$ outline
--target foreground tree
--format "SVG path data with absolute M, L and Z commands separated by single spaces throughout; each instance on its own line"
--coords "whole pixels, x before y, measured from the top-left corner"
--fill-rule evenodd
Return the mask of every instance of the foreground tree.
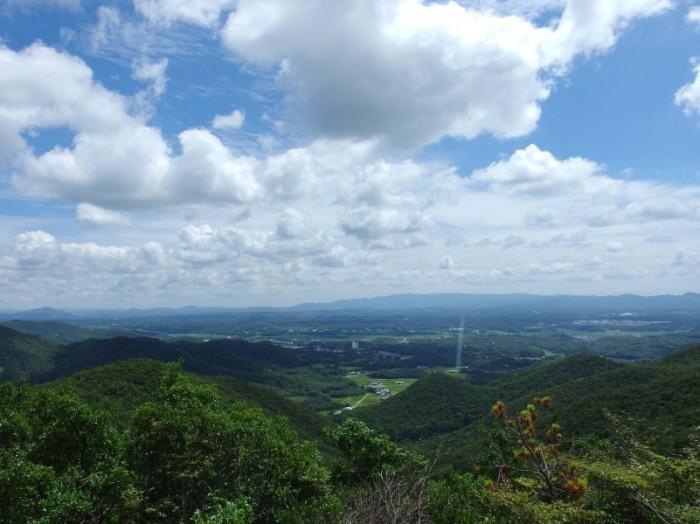
M 211 387 L 195 384 L 186 378 L 177 365 L 170 365 L 162 376 L 158 398 L 140 407 L 135 414 L 127 454 L 130 465 L 146 498 L 144 517 L 152 521 L 179 522 L 190 518 L 200 509 L 200 516 L 228 510 L 226 501 L 242 500 L 251 507 L 255 522 L 326 522 L 333 518 L 336 507 L 335 499 L 330 495 L 329 474 L 321 464 L 318 452 L 312 444 L 300 442 L 282 419 L 266 417 L 258 410 L 239 405 L 223 408 Z
M 25 384 L 8 384 L 0 384 L 0 523 L 131 522 L 141 501 L 133 483 L 133 478 L 123 461 L 121 437 L 112 427 L 106 417 L 71 396 L 32 388 Z
M 391 523 L 416 524 L 429 521 L 427 510 L 429 465 L 418 453 L 396 445 L 390 438 L 375 431 L 362 422 L 348 418 L 342 425 L 327 431 L 328 438 L 337 446 L 341 456 L 333 465 L 333 477 L 343 500 L 343 515 L 339 522 L 350 524 L 358 523 L 377 524 Z
M 696 444 L 678 457 L 669 457 L 658 454 L 628 436 L 621 438 L 617 450 L 612 443 L 593 438 L 580 440 L 565 453 L 562 449 L 564 439 L 558 425 L 552 424 L 545 430 L 541 430 L 543 413 L 553 403 L 549 397 L 537 398 L 516 416 L 510 416 L 504 403 L 498 401 L 490 412 L 501 428 L 493 433 L 492 446 L 496 451 L 496 465 L 476 468 L 482 476 L 470 474 L 454 475 L 431 486 L 430 511 L 436 524 L 509 523 L 548 524 L 563 523 L 630 524 L 688 524 L 700 522 L 700 451 Z M 614 418 L 610 417 L 611 426 L 622 426 Z

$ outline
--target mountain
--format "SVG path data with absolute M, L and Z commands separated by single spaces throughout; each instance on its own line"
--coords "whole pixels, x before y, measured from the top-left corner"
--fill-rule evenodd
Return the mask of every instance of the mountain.
M 93 338 L 110 338 L 118 336 L 122 336 L 126 333 L 115 330 L 86 328 L 62 322 L 53 321 L 9 320 L 1 323 L 0 324 L 21 332 L 38 336 L 51 341 L 62 344 L 71 343 Z
M 388 401 L 355 410 L 352 415 L 404 443 L 411 443 L 430 455 L 438 449 L 443 450 L 442 463 L 467 467 L 487 444 L 479 427 L 490 424 L 489 407 L 498 400 L 504 400 L 512 411 L 522 409 L 534 396 L 551 395 L 555 402 L 544 422 L 559 422 L 566 436 L 572 437 L 590 434 L 608 438 L 614 437 L 618 429 L 607 413 L 623 417 L 622 424 L 655 448 L 665 452 L 673 452 L 687 446 L 700 422 L 700 346 L 679 351 L 659 361 L 641 365 L 622 364 L 591 355 L 574 355 L 530 370 L 514 373 L 488 385 L 471 385 L 465 380 L 444 375 L 428 375 Z
M 123 426 L 127 424 L 136 408 L 156 395 L 164 365 L 157 361 L 140 358 L 127 360 L 93 368 L 47 384 L 44 386 L 73 393 L 90 404 L 111 414 L 117 424 Z M 328 423 L 324 417 L 305 409 L 299 404 L 285 398 L 266 387 L 244 382 L 230 377 L 206 377 L 190 373 L 190 378 L 199 383 L 211 384 L 215 386 L 224 402 L 243 402 L 251 406 L 260 408 L 268 415 L 281 416 L 287 419 L 291 426 L 304 438 L 324 442 L 322 427 Z
M 51 359 L 59 347 L 49 341 L 0 325 L 0 382 L 8 380 L 16 380 L 47 371 L 51 366 Z
M 8 320 L 66 320 L 76 317 L 70 313 L 60 310 L 48 307 L 40 308 L 22 311 L 17 311 L 1 314 L 0 318 Z
M 404 392 L 382 402 L 358 411 L 358 415 L 361 419 L 397 440 L 417 440 L 438 433 L 445 433 L 467 425 L 483 416 L 489 407 L 488 398 L 483 389 L 471 384 L 459 376 L 443 373 L 434 373 L 418 381 Z
M 192 343 L 168 343 L 158 339 L 143 337 L 116 337 L 108 339 L 91 339 L 64 346 L 57 351 L 53 359 L 54 366 L 38 378 L 41 382 L 68 376 L 80 371 L 120 361 L 137 358 L 151 359 L 160 362 L 172 362 L 181 360 L 186 371 L 206 375 L 229 375 L 248 380 L 262 377 L 267 374 L 267 367 L 292 367 L 303 364 L 292 350 L 266 343 L 253 343 L 237 340 L 218 340 L 200 344 Z
M 439 309 L 461 309 L 467 311 L 498 309 L 508 309 L 519 310 L 532 308 L 541 311 L 582 310 L 629 312 L 630 311 L 679 310 L 700 311 L 700 294 L 688 293 L 681 295 L 642 296 L 638 295 L 600 296 L 586 296 L 558 295 L 548 296 L 521 294 L 453 294 L 410 294 L 385 296 L 370 298 L 341 300 L 328 303 L 308 303 L 298 305 L 290 309 L 303 310 L 343 310 L 356 309 L 379 310 Z
M 505 311 L 518 312 L 534 310 L 539 313 L 574 312 L 594 313 L 669 312 L 700 313 L 700 293 L 687 293 L 680 295 L 666 295 L 646 296 L 630 294 L 608 296 L 500 294 L 441 293 L 437 294 L 405 294 L 349 299 L 317 303 L 303 303 L 287 307 L 203 307 L 197 306 L 118 309 L 76 309 L 68 312 L 50 308 L 42 308 L 25 311 L 0 312 L 0 319 L 41 320 L 100 319 L 126 319 L 205 316 L 220 317 L 244 314 L 306 312 L 329 312 L 360 310 L 373 311 L 446 309 L 467 312 Z

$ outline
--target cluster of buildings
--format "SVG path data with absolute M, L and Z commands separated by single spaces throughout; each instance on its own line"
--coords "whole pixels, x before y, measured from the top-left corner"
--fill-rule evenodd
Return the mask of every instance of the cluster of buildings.
M 378 380 L 373 380 L 367 387 L 373 392 L 382 400 L 384 400 L 392 395 L 391 391 L 387 388 Z

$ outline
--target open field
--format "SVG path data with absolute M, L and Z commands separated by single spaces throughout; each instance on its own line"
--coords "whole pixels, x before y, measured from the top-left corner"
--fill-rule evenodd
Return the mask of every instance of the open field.
M 364 388 L 368 386 L 375 380 L 376 380 L 394 395 L 399 393 L 418 380 L 414 378 L 380 379 L 375 379 L 358 372 L 352 372 L 346 376 L 355 382 L 360 386 Z M 355 395 L 336 399 L 339 404 L 344 407 L 353 407 L 353 409 L 361 406 L 365 407 L 377 403 L 381 401 L 380 397 L 376 392 L 368 391 L 360 395 Z

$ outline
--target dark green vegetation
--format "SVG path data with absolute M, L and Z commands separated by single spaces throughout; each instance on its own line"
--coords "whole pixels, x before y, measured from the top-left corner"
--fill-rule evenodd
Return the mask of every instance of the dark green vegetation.
M 487 385 L 476 386 L 453 374 L 436 374 L 422 379 L 402 393 L 379 404 L 358 410 L 353 414 L 400 442 L 414 443 L 424 452 L 441 449 L 440 464 L 466 469 L 473 461 L 474 455 L 484 444 L 483 428 L 489 406 L 499 399 L 522 407 L 534 395 L 552 395 L 556 401 L 546 420 L 562 424 L 570 436 L 593 435 L 603 438 L 613 438 L 617 429 L 611 424 L 607 412 L 628 419 L 624 423 L 656 449 L 671 453 L 689 445 L 695 428 L 700 421 L 700 346 L 680 351 L 657 362 L 639 365 L 623 364 L 590 355 L 576 355 L 526 371 L 513 374 Z
M 137 408 L 156 394 L 158 390 L 160 377 L 167 366 L 157 361 L 139 358 L 119 362 L 83 371 L 58 381 L 46 384 L 45 388 L 75 396 L 92 406 L 105 412 L 115 426 L 126 427 Z M 220 397 L 223 405 L 231 405 L 240 402 L 260 409 L 268 416 L 283 416 L 295 431 L 304 438 L 317 440 L 325 445 L 322 428 L 326 423 L 323 417 L 276 393 L 273 389 L 225 376 L 206 377 L 188 373 L 188 378 L 195 384 L 207 384 L 213 386 Z
M 632 364 L 591 354 L 570 354 L 570 348 L 557 350 L 554 338 L 522 336 L 498 335 L 503 343 L 495 354 L 488 351 L 494 339 L 470 334 L 464 360 L 470 367 L 461 373 L 432 371 L 447 368 L 454 355 L 454 334 L 444 338 L 364 342 L 354 350 L 344 343 L 288 346 L 224 339 L 201 342 L 135 337 L 83 340 L 62 346 L 2 327 L 0 356 L 12 372 L 6 379 L 28 378 L 32 384 L 7 382 L 0 389 L 0 523 L 129 522 L 324 522 L 548 523 L 569 522 L 636 523 L 697 523 L 700 482 L 697 431 L 700 421 L 700 345 L 674 352 L 664 346 L 657 361 Z M 307 408 L 334 404 L 333 399 L 363 394 L 363 387 L 344 377 L 358 368 L 378 377 L 420 377 L 414 384 L 383 402 L 353 411 L 353 418 L 325 417 Z M 488 415 L 497 400 L 505 402 L 494 417 Z M 532 399 L 549 395 L 555 399 L 532 404 Z M 637 346 L 651 348 L 654 334 Z
M 52 366 L 52 357 L 58 348 L 55 344 L 45 340 L 0 325 L 0 381 L 15 380 L 44 372 Z
M 174 364 L 162 372 L 157 390 L 133 412 L 127 432 L 117 431 L 107 417 L 71 396 L 9 383 L 0 386 L 0 492 L 3 502 L 0 512 L 0 522 L 180 522 L 195 518 L 207 518 L 201 514 L 231 511 L 229 504 L 238 502 L 238 510 L 260 522 L 324 522 L 335 510 L 337 503 L 330 491 L 327 474 L 314 445 L 300 442 L 282 418 L 268 418 L 262 412 L 240 404 L 223 405 L 211 386 L 196 384 L 186 379 Z

